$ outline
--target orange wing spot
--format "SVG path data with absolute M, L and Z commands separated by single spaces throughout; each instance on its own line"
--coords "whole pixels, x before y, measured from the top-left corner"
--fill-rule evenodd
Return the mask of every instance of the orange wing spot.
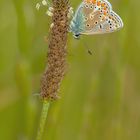
M 101 3 L 101 7 L 104 7 L 106 5 L 103 3 Z
M 99 0 L 97 3 L 97 6 L 100 6 L 101 4 L 101 2 Z
M 91 0 L 86 0 L 88 4 L 89 2 L 90 4 Z
M 90 0 L 84 0 L 85 2 L 90 3 L 92 1 Z
M 104 10 L 107 10 L 106 6 L 105 8 L 104 6 Z
M 92 3 L 95 4 L 96 4 L 97 1 L 96 0 L 92 0 Z
M 105 10 L 104 13 L 105 17 L 107 14 L 107 12 Z

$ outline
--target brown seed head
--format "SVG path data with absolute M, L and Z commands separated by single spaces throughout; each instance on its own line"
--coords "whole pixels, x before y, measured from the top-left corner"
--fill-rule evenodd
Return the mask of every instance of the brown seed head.
M 69 25 L 68 17 L 69 5 L 69 0 L 52 0 L 53 2 L 53 6 L 54 10 L 53 13 L 52 22 L 54 25 L 51 29 L 49 40 L 48 60 L 48 62 L 46 70 L 43 75 L 41 81 L 41 97 L 43 100 L 47 100 L 52 101 L 58 99 L 58 91 L 60 87 L 61 80 L 63 79 L 65 73 L 66 61 L 66 53 L 67 33 Z

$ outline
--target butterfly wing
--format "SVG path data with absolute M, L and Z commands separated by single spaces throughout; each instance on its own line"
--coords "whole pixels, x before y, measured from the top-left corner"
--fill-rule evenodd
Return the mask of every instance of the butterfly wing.
M 84 3 L 82 2 L 78 8 L 70 24 L 70 31 L 74 33 L 76 36 L 76 34 L 80 34 L 80 33 L 85 31 L 85 18 L 83 13 L 83 9 Z
M 85 20 L 84 22 L 85 26 L 84 30 L 80 33 L 83 34 L 88 34 L 86 35 L 93 34 L 100 34 L 113 32 L 118 30 L 123 27 L 123 23 L 120 17 L 113 11 L 112 10 L 111 4 L 106 0 L 96 0 L 88 1 L 90 0 L 85 0 L 83 5 L 84 5 L 83 9 L 83 13 Z

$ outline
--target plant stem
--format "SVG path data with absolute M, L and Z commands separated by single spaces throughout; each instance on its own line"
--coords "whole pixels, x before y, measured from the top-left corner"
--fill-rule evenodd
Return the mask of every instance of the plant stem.
M 60 84 L 65 74 L 66 63 L 67 45 L 67 37 L 69 25 L 69 21 L 68 16 L 70 6 L 69 5 L 69 0 L 52 0 L 52 6 L 54 10 L 53 11 L 52 22 L 54 26 L 50 28 L 49 44 L 48 51 L 47 68 L 46 68 L 41 80 L 41 88 L 40 95 L 44 102 L 43 103 L 43 107 L 41 115 L 39 131 L 38 130 L 37 139 L 35 140 L 42 140 L 43 133 L 49 107 L 50 102 L 48 101 L 54 101 L 58 99 L 59 97 L 58 93 L 60 86 Z
M 43 101 L 43 106 L 40 119 L 40 123 L 38 131 L 36 140 L 42 140 L 44 129 L 46 120 L 48 113 L 48 111 L 50 103 L 47 101 Z

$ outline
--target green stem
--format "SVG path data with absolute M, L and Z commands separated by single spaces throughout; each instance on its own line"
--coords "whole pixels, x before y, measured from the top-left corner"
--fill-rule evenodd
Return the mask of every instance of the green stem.
M 40 119 L 40 123 L 37 136 L 36 140 L 42 140 L 44 129 L 47 116 L 50 103 L 47 101 L 43 101 L 43 106 Z

